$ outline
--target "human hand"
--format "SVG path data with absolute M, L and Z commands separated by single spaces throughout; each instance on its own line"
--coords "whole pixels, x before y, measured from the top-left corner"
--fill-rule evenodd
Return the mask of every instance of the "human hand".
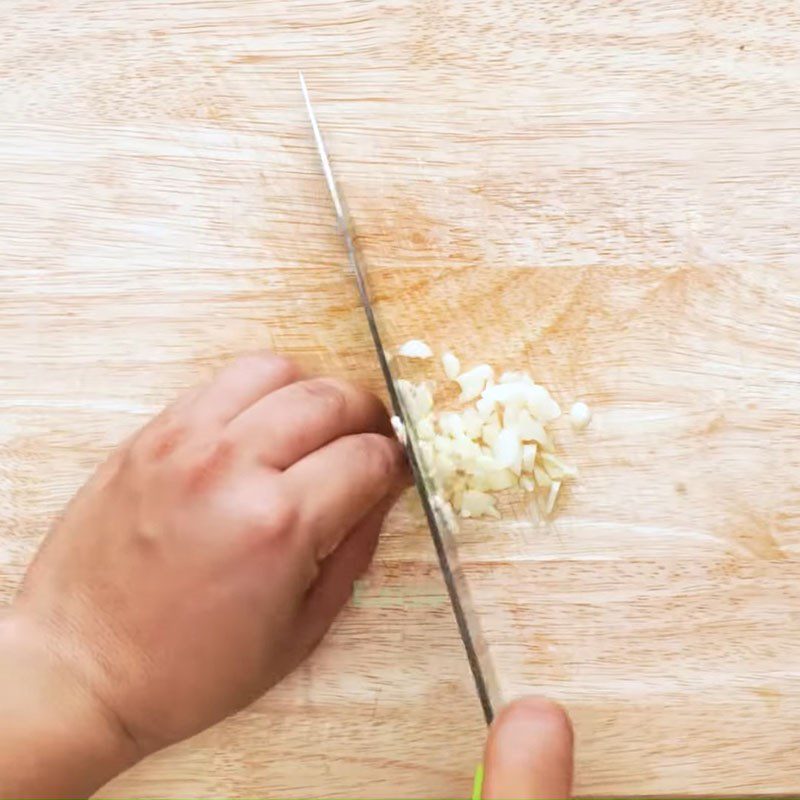
M 566 712 L 558 705 L 542 698 L 530 697 L 511 703 L 500 712 L 491 727 L 485 750 L 483 796 L 488 800 L 509 800 L 513 798 L 524 798 L 540 800 L 560 800 L 571 797 L 573 763 L 573 738 L 571 724 Z
M 383 518 L 406 479 L 404 459 L 382 404 L 370 394 L 344 382 L 327 379 L 303 380 L 295 365 L 273 354 L 240 358 L 210 382 L 181 398 L 116 451 L 75 497 L 39 552 L 10 611 L 0 621 L 0 651 L 20 653 L 33 673 L 44 663 L 42 682 L 70 694 L 76 708 L 74 719 L 101 720 L 116 741 L 111 748 L 119 768 L 150 752 L 194 734 L 249 703 L 293 669 L 316 645 L 350 595 L 354 581 L 370 562 Z M 63 790 L 92 791 L 111 776 L 98 771 L 98 778 Z

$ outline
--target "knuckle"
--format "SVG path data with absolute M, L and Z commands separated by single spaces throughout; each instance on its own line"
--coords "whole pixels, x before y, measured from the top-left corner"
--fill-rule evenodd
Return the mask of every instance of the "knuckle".
M 314 378 L 301 384 L 308 397 L 323 408 L 323 413 L 339 419 L 346 413 L 352 388 L 346 382 L 330 378 Z
M 255 375 L 266 380 L 272 380 L 277 379 L 284 382 L 290 382 L 297 379 L 300 375 L 299 367 L 292 361 L 286 357 L 268 352 L 260 352 L 242 356 L 236 359 L 233 365 L 237 370 L 250 375 Z
M 264 515 L 264 522 L 267 533 L 273 536 L 281 537 L 295 528 L 298 517 L 298 509 L 296 504 L 292 502 L 285 496 L 276 493 L 270 500 L 266 507 Z
M 150 440 L 150 432 L 142 431 L 125 449 L 122 458 L 122 464 L 126 469 L 139 470 L 147 467 L 152 463 Z
M 285 496 L 274 491 L 268 493 L 257 506 L 248 512 L 245 524 L 245 535 L 248 542 L 257 548 L 265 546 L 272 546 L 286 541 L 293 536 L 299 517 L 299 508 Z
M 202 491 L 212 484 L 228 466 L 233 458 L 235 447 L 235 442 L 226 436 L 219 436 L 210 442 L 194 450 L 181 461 L 180 470 L 182 481 L 186 490 L 191 493 Z
M 381 478 L 389 480 L 397 473 L 401 460 L 399 447 L 395 441 L 383 435 L 382 434 L 363 434 L 357 437 L 360 450 L 359 457 L 367 461 L 372 472 Z
M 134 460 L 132 455 L 133 441 L 129 441 L 122 444 L 112 451 L 105 461 L 99 468 L 98 473 L 102 475 L 104 480 L 110 482 L 126 481 L 134 466 Z
M 279 376 L 283 381 L 290 382 L 299 379 L 302 375 L 302 371 L 297 363 L 284 356 L 273 354 L 269 354 L 269 358 L 271 363 L 273 372 Z
M 191 433 L 188 423 L 184 420 L 168 415 L 151 429 L 147 435 L 142 437 L 141 441 L 142 457 L 152 462 L 160 462 L 166 459 L 175 452 L 177 448 L 189 438 Z
M 168 407 L 150 421 L 136 434 L 127 442 L 127 461 L 133 465 L 143 466 L 167 460 L 182 445 L 191 438 L 194 432 L 190 423 L 190 419 L 181 409 L 174 407 Z

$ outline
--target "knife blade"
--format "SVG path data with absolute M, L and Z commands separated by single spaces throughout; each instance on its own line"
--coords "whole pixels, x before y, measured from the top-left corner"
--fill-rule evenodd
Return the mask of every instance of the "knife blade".
M 337 185 L 303 74 L 299 72 L 301 88 L 326 184 L 333 204 L 338 228 L 343 238 L 350 266 L 356 281 L 361 301 L 394 414 L 400 420 L 405 431 L 407 456 L 432 538 L 458 628 L 465 650 L 486 724 L 491 723 L 500 698 L 497 684 L 486 644 L 475 614 L 459 557 L 453 528 L 431 477 L 422 466 L 418 437 L 413 420 L 398 389 L 381 337 L 375 313 L 370 298 L 366 277 L 354 239 L 349 212 Z

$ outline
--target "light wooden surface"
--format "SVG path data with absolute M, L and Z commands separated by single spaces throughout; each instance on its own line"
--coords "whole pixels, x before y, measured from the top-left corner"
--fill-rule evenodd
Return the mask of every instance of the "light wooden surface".
M 0 593 L 9 599 L 49 521 L 107 450 L 175 393 L 239 351 L 266 345 L 295 355 L 309 366 L 381 386 L 378 371 L 332 221 L 298 93 L 295 69 L 304 68 L 353 214 L 390 337 L 417 336 L 504 368 L 523 362 L 566 403 L 581 396 L 596 410 L 592 427 L 581 435 L 560 431 L 561 449 L 582 471 L 553 526 L 538 529 L 519 502 L 508 500 L 504 523 L 464 525 L 463 555 L 506 696 L 541 691 L 565 702 L 577 725 L 577 792 L 615 795 L 800 791 L 800 372 L 797 337 L 800 320 L 797 190 L 800 181 L 800 13 L 795 2 L 520 0 L 298 2 L 294 0 L 130 0 L 126 3 L 7 0 L 0 10 L 0 353 Z M 324 646 L 307 665 L 246 713 L 139 766 L 107 789 L 110 796 L 464 796 L 483 740 L 479 710 L 417 502 L 408 495 L 393 517 L 371 576 Z

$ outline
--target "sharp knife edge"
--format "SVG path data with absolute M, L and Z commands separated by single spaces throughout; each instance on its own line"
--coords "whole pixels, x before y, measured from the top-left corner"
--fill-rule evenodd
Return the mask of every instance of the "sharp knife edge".
M 498 687 L 485 642 L 473 611 L 468 589 L 458 557 L 456 544 L 449 524 L 432 498 L 432 489 L 424 472 L 420 467 L 418 441 L 413 423 L 397 390 L 392 372 L 387 359 L 370 299 L 365 274 L 362 269 L 352 235 L 349 214 L 338 189 L 303 74 L 299 72 L 301 88 L 325 179 L 335 211 L 338 226 L 344 240 L 350 266 L 355 277 L 364 311 L 394 412 L 403 423 L 407 436 L 407 452 L 414 479 L 433 540 L 440 566 L 486 722 L 491 723 L 499 698 Z

